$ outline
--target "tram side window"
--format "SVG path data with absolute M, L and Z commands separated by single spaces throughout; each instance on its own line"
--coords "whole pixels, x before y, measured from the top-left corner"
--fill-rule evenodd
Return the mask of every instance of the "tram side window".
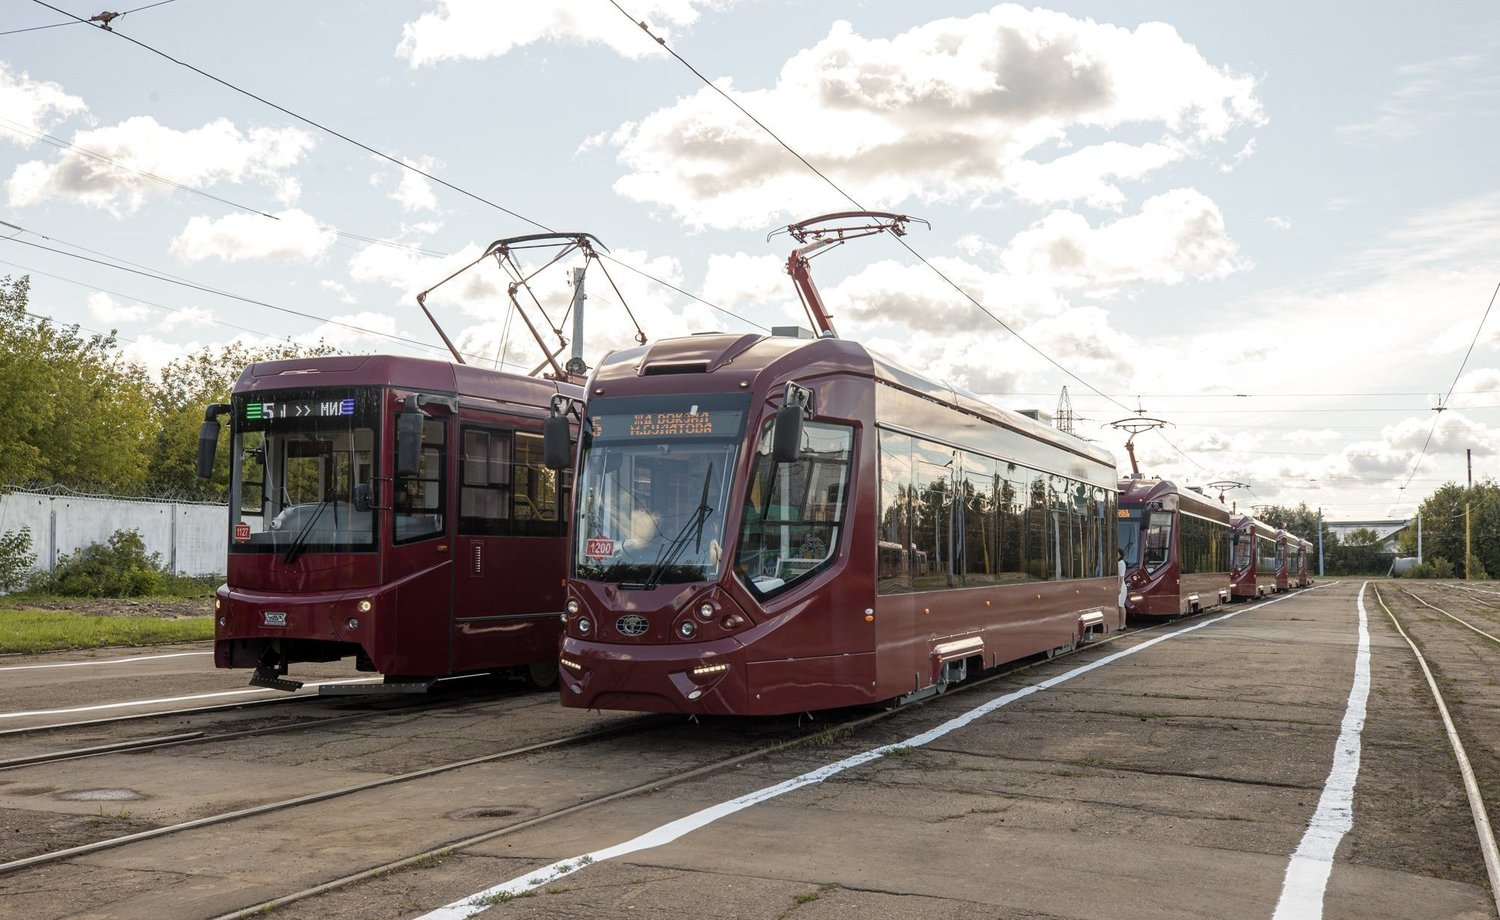
M 953 553 L 957 542 L 954 536 L 955 507 L 953 483 L 955 452 L 950 448 L 918 440 L 913 443 L 914 476 L 913 519 L 913 587 L 919 591 L 953 586 Z
M 776 464 L 770 460 L 772 426 L 766 425 L 757 450 L 756 472 L 752 477 L 742 517 L 735 568 L 743 580 L 759 597 L 776 593 L 813 575 L 835 557 L 842 534 L 851 470 L 853 432 L 851 427 L 809 421 L 804 428 L 804 448 L 800 460 L 790 464 Z
M 559 473 L 547 467 L 543 460 L 543 439 L 539 435 L 517 432 L 515 436 L 515 451 L 513 492 L 514 500 L 514 533 L 525 536 L 563 536 L 565 523 L 559 513 L 560 492 Z
M 1144 561 L 1147 571 L 1154 571 L 1167 561 L 1171 542 L 1173 517 L 1172 511 L 1153 511 L 1150 516 L 1144 539 Z
M 965 586 L 997 584 L 999 521 L 995 496 L 995 462 L 986 457 L 965 452 L 963 459 L 963 473 L 958 497 L 962 510 L 962 528 L 957 532 L 961 545 L 954 558 L 961 563 L 961 579 Z
M 446 423 L 442 420 L 429 418 L 423 421 L 422 443 L 417 474 L 410 476 L 397 476 L 394 483 L 395 542 L 402 543 L 439 536 L 444 532 L 444 474 L 446 450 Z
M 880 507 L 878 521 L 877 556 L 877 594 L 905 593 L 912 590 L 913 554 L 911 523 L 912 438 L 908 435 L 879 431 Z
M 1054 542 L 1057 536 L 1048 494 L 1048 476 L 1027 470 L 1027 503 L 1024 515 L 1024 565 L 1028 578 L 1032 580 L 1050 580 L 1056 578 L 1057 552 Z
M 265 432 L 251 431 L 242 433 L 243 448 L 240 457 L 240 510 L 242 515 L 265 516 Z
M 461 481 L 459 534 L 496 536 L 509 534 L 512 434 L 508 431 L 465 427 L 462 432 Z
M 999 533 L 999 578 L 1001 582 L 1022 582 L 1028 580 L 1024 559 L 1025 509 L 1027 498 L 1026 471 L 1013 463 L 1006 463 L 995 492 L 998 509 Z

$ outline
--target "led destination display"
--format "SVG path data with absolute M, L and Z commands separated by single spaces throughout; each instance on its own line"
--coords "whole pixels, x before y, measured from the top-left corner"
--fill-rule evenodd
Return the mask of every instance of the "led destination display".
M 598 400 L 588 413 L 593 436 L 613 439 L 670 440 L 706 437 L 734 437 L 740 433 L 744 418 L 746 400 L 737 396 L 729 400 L 715 394 L 702 394 L 698 396 L 633 400 Z
M 277 419 L 325 418 L 355 415 L 355 399 L 351 397 L 329 397 L 331 398 L 275 401 L 247 401 L 244 405 L 244 420 L 249 421 L 265 421 Z

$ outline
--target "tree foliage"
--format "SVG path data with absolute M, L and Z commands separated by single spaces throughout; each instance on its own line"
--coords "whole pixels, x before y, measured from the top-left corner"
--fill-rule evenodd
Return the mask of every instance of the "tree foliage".
M 150 379 L 143 368 L 124 359 L 113 335 L 81 335 L 78 326 L 62 326 L 28 312 L 29 278 L 14 279 L 0 278 L 0 392 L 6 396 L 0 403 L 0 485 L 30 481 L 84 482 L 109 490 L 138 491 L 143 484 L 152 434 Z
M 1470 557 L 1465 548 L 1465 507 L 1468 509 L 1473 561 L 1471 565 L 1454 564 L 1456 577 L 1486 578 L 1489 571 L 1500 571 L 1500 486 L 1493 480 L 1486 480 L 1471 486 L 1463 486 L 1450 482 L 1442 486 L 1420 504 L 1418 511 L 1421 521 L 1422 553 L 1424 559 L 1464 560 Z M 1403 555 L 1416 555 L 1417 528 L 1413 527 L 1401 535 L 1399 546 Z
M 26 483 L 59 484 L 82 491 L 146 494 L 188 499 L 221 500 L 227 495 L 228 451 L 220 449 L 214 478 L 205 482 L 196 476 L 197 438 L 207 404 L 227 402 L 234 382 L 245 367 L 254 362 L 335 353 L 324 341 L 310 347 L 291 343 L 254 347 L 239 343 L 210 347 L 176 359 L 164 369 L 159 382 L 123 356 L 114 335 L 83 335 L 77 326 L 62 326 L 28 311 L 29 279 L 0 278 L 0 407 L 0 487 Z

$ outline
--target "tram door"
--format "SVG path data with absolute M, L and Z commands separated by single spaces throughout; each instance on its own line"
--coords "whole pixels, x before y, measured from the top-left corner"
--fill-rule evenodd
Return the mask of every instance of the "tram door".
M 388 668 L 399 674 L 446 674 L 452 670 L 447 622 L 452 603 L 452 547 L 448 467 L 453 421 L 446 408 L 429 406 L 422 423 L 418 469 L 406 476 L 396 468 L 397 448 L 394 442 L 387 456 L 392 476 L 392 492 L 389 507 L 389 527 L 383 537 L 386 547 L 383 583 L 395 585 L 395 610 L 375 611 L 381 625 L 381 640 L 396 663 Z M 396 431 L 394 414 L 388 421 L 390 431 Z

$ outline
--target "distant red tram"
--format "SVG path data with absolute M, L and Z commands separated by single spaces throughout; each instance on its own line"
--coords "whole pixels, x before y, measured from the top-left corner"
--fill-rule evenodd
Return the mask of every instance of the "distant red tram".
M 571 707 L 731 715 L 781 714 L 920 697 L 937 692 L 976 669 L 1077 643 L 1120 627 L 1113 535 L 1116 476 L 1111 455 L 1088 443 L 909 372 L 846 340 L 711 334 L 663 341 L 611 355 L 594 371 L 583 416 L 560 675 L 562 701 Z
M 1232 520 L 1231 547 L 1233 559 L 1231 573 L 1231 591 L 1233 599 L 1254 599 L 1287 590 L 1286 549 L 1285 533 L 1248 515 L 1239 515 Z
M 571 384 L 422 359 L 376 355 L 320 357 L 253 364 L 240 375 L 229 404 L 209 408 L 200 442 L 200 472 L 211 467 L 221 414 L 230 415 L 230 533 L 227 578 L 216 597 L 215 663 L 222 668 L 256 668 L 252 683 L 292 690 L 302 684 L 285 678 L 290 664 L 355 658 L 359 669 L 382 673 L 388 689 L 423 689 L 442 676 L 514 668 L 534 683 L 550 686 L 554 678 L 566 554 L 565 519 L 571 473 L 543 466 L 541 429 L 552 396 L 581 397 L 582 389 Z
M 1146 617 L 1168 617 L 1195 613 L 1231 600 L 1231 511 L 1193 491 L 1180 489 L 1169 480 L 1123 479 L 1119 482 L 1118 545 L 1126 564 L 1126 610 L 1128 615 Z

